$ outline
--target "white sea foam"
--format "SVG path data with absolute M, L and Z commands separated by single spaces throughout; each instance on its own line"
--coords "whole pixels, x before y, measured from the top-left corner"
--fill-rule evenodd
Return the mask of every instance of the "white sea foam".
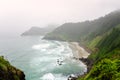
M 37 73 L 43 73 L 39 76 L 41 77 L 40 80 L 66 80 L 68 75 L 76 73 L 83 73 L 87 71 L 85 67 L 87 67 L 83 64 L 79 62 L 81 61 L 77 61 L 72 58 L 73 56 L 71 48 L 70 49 L 68 43 L 64 42 L 60 42 L 56 41 L 57 42 L 51 41 L 53 42 L 49 41 L 51 42 L 47 41 L 42 41 L 40 44 L 34 45 L 31 47 L 37 51 L 39 50 L 40 55 L 39 53 L 38 55 L 39 57 L 32 58 L 30 62 L 30 65 L 33 70 L 34 68 L 34 72 Z M 59 59 L 62 63 L 62 65 L 58 65 L 57 60 Z M 76 69 L 72 69 L 73 66 Z M 59 75 L 60 74 L 62 75 Z
M 1 47 L 2 51 L 1 52 L 2 54 L 5 50 L 6 51 L 8 52 L 4 55 L 7 55 L 8 58 L 6 59 L 13 60 L 15 61 L 11 61 L 14 65 L 19 67 L 21 69 L 26 73 L 26 80 L 67 80 L 67 77 L 71 74 L 82 73 L 86 71 L 87 71 L 87 69 L 83 64 L 78 61 L 78 62 L 72 58 L 72 51 L 70 47 L 69 49 L 68 43 L 64 42 L 54 41 L 43 40 L 35 37 L 31 37 L 29 38 L 22 38 L 21 43 L 20 40 L 17 42 L 16 42 L 15 46 L 13 45 L 12 44 L 13 42 L 14 44 L 13 39 L 10 45 L 12 45 L 12 46 L 6 46 L 8 47 L 7 50 L 5 46 L 4 51 Z M 57 61 L 58 58 L 62 64 L 63 65 L 59 65 Z M 21 45 L 25 42 L 26 45 Z M 13 46 L 14 48 L 11 49 L 11 48 Z M 10 54 L 13 53 L 13 55 Z M 20 45 L 19 47 L 17 46 Z
M 62 74 L 56 74 L 48 73 L 44 75 L 39 79 L 46 80 L 67 80 L 67 76 L 63 76 Z
M 44 77 L 40 78 L 43 80 L 55 80 L 55 78 L 53 74 L 52 73 L 48 73 L 42 76 Z
M 67 76 L 63 76 L 62 74 L 54 74 L 55 78 L 55 80 L 67 80 Z
M 51 45 L 49 44 L 39 44 L 37 45 L 33 45 L 32 48 L 37 50 L 47 48 Z

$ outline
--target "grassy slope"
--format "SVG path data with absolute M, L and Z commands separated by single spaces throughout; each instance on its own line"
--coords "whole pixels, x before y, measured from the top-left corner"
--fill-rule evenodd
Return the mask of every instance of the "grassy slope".
M 70 23 L 64 24 L 51 33 L 50 33 L 44 38 L 49 39 L 65 40 L 70 41 L 77 41 L 86 46 L 94 52 L 89 56 L 88 60 L 89 59 L 93 59 L 91 60 L 94 61 L 94 64 L 91 70 L 88 74 L 88 75 L 83 78 L 82 79 L 84 80 L 117 80 L 117 78 L 120 79 L 120 77 L 118 76 L 120 73 L 119 74 L 120 67 L 119 69 L 120 63 L 119 64 L 120 56 L 120 21 L 120 10 L 111 13 L 105 16 L 100 18 L 93 21 L 89 21 L 80 23 Z M 107 77 L 110 76 L 110 78 Z
M 94 47 L 96 47 L 100 50 L 95 53 L 97 54 L 91 54 L 89 57 L 89 58 L 94 60 L 95 63 L 92 68 L 90 72 L 84 77 L 79 79 L 80 80 L 119 80 L 120 78 L 120 25 L 117 26 L 105 34 L 102 38 L 102 40 L 101 38 L 98 43 L 98 40 L 94 39 L 93 40 L 90 45 L 92 45 L 95 41 Z
M 25 76 L 23 72 L 21 70 L 17 69 L 11 65 L 10 64 L 9 62 L 5 60 L 1 55 L 0 57 L 0 80 L 25 80 Z
M 71 41 L 75 41 L 79 42 L 80 41 L 85 42 L 83 43 L 89 42 L 94 39 L 97 37 L 95 36 L 100 36 L 104 34 L 104 33 L 109 31 L 110 29 L 114 27 L 120 23 L 120 10 L 117 11 L 113 12 L 112 12 L 109 14 L 103 17 L 101 17 L 92 21 L 88 21 L 75 23 L 66 23 L 57 28 L 52 32 L 47 34 L 44 38 L 46 39 L 61 40 Z

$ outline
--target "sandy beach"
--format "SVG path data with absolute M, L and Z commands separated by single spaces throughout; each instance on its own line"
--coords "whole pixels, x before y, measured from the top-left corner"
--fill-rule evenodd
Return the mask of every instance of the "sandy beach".
M 72 50 L 73 56 L 78 59 L 81 58 L 87 58 L 88 57 L 90 53 L 89 53 L 76 42 L 69 42 L 69 46 Z

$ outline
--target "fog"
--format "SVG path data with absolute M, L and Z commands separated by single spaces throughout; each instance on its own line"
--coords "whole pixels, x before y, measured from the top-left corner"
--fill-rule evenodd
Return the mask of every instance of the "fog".
M 19 35 L 23 32 L 29 29 L 30 27 L 35 26 L 41 27 L 45 27 L 48 25 L 55 24 L 60 25 L 67 22 L 78 22 L 88 20 L 92 20 L 101 16 L 103 16 L 108 13 L 112 11 L 116 10 L 120 8 L 120 0 L 0 0 L 0 36 L 15 35 Z

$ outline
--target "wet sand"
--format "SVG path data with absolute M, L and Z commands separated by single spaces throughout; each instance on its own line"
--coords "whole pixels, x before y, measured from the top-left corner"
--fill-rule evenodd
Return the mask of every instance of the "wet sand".
M 69 42 L 69 46 L 72 50 L 72 51 L 74 58 L 78 58 L 76 59 L 83 58 L 87 58 L 88 57 L 90 53 L 89 53 L 76 42 Z

